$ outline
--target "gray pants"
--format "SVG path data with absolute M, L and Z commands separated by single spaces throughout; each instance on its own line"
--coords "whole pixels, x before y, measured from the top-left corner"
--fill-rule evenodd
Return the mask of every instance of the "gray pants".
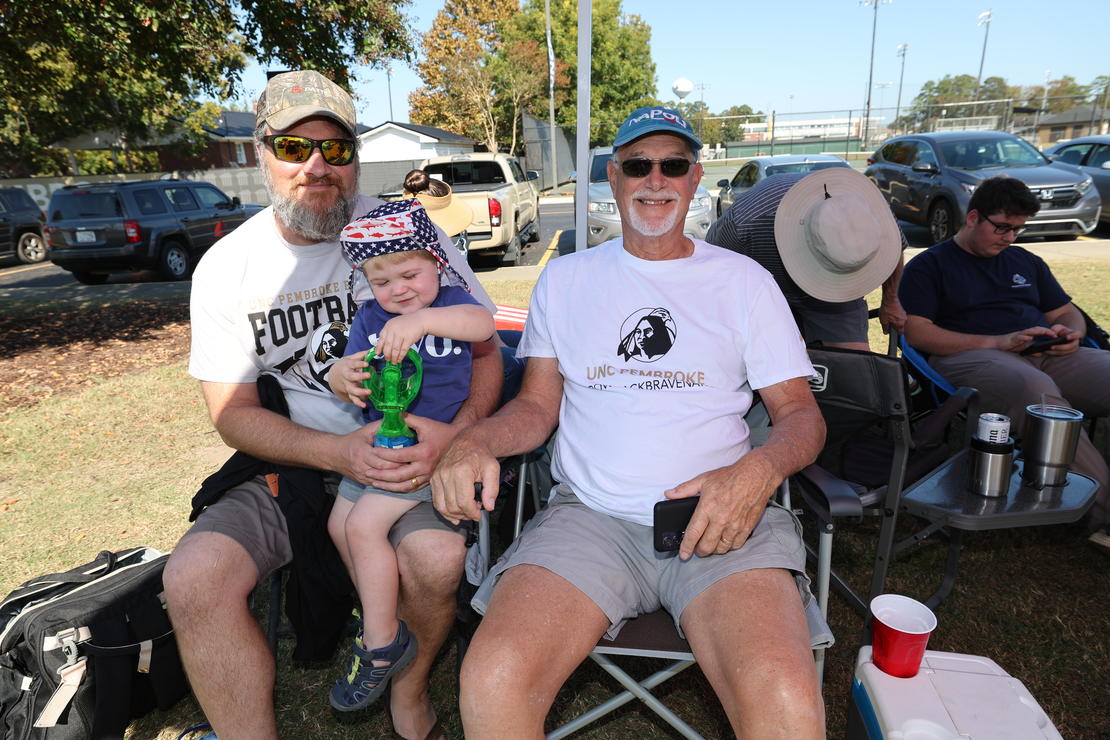
M 1110 415 L 1110 351 L 1082 347 L 1072 354 L 1063 356 L 1022 357 L 1016 353 L 996 350 L 974 350 L 943 357 L 933 356 L 929 362 L 938 372 L 955 385 L 975 388 L 979 390 L 982 411 L 1006 414 L 1012 419 L 1012 434 L 1020 436 L 1024 422 L 1026 406 L 1040 402 L 1043 393 L 1045 402 L 1073 407 L 1090 417 Z M 1090 517 L 1092 527 L 1107 524 L 1110 499 L 1110 469 L 1104 456 L 1095 448 L 1087 434 L 1082 432 L 1072 470 L 1094 479 L 1100 486 Z

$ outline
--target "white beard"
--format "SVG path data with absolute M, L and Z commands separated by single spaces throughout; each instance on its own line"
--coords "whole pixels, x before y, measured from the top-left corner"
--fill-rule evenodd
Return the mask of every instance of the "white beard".
M 658 237 L 666 234 L 672 230 L 676 225 L 679 215 L 677 207 L 673 207 L 665 218 L 652 224 L 639 212 L 635 202 L 639 198 L 651 200 L 657 198 L 670 198 L 677 202 L 678 194 L 674 192 L 656 192 L 644 191 L 633 194 L 633 199 L 629 208 L 628 221 L 628 226 L 641 235 L 647 237 Z

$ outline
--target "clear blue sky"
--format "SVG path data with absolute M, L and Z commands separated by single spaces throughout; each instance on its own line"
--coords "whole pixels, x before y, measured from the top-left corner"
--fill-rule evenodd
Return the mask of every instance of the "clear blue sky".
M 623 0 L 625 14 L 638 14 L 652 28 L 652 57 L 656 67 L 657 95 L 663 100 L 674 98 L 670 85 L 681 76 L 698 85 L 687 100 L 703 99 L 714 113 L 734 104 L 787 113 L 863 107 L 866 97 L 874 8 L 852 0 L 703 0 L 691 3 L 657 0 Z M 1110 28 L 1110 0 L 884 0 L 879 7 L 874 57 L 874 83 L 893 83 L 873 90 L 872 107 L 893 107 L 897 99 L 901 62 L 896 53 L 898 44 L 908 43 L 901 103 L 906 107 L 926 81 L 954 74 L 978 74 L 985 27 L 977 25 L 979 14 L 993 8 L 982 78 L 1001 76 L 1011 85 L 1041 85 L 1048 69 L 1052 79 L 1068 74 L 1085 85 L 1101 74 L 1110 75 L 1110 47 L 1099 37 Z M 391 118 L 385 72 L 359 67 L 355 89 L 360 122 L 371 127 Z M 408 121 L 408 94 L 422 84 L 413 70 L 398 65 L 391 80 L 393 120 Z M 407 12 L 418 35 L 427 32 L 443 0 L 415 0 Z M 243 78 L 251 102 L 265 85 L 264 74 L 253 66 Z

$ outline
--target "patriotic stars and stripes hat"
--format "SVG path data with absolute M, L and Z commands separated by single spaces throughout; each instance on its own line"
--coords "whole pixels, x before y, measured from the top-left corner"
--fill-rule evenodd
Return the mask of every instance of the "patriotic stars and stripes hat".
M 470 292 L 470 287 L 448 261 L 437 232 L 425 209 L 417 199 L 407 199 L 386 203 L 352 221 L 342 230 L 339 239 L 345 259 L 352 267 L 354 273 L 359 273 L 361 265 L 369 259 L 390 253 L 425 250 L 434 257 L 451 284 L 459 286 Z

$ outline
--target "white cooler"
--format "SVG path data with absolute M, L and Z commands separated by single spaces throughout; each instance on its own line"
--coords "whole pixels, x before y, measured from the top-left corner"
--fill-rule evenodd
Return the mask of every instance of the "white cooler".
M 883 673 L 871 661 L 871 645 L 860 649 L 854 674 L 848 732 L 848 740 L 1025 740 L 1062 739 L 1053 724 L 1022 683 L 1008 674 L 995 662 L 985 657 L 926 650 L 920 671 L 913 678 L 898 678 Z

